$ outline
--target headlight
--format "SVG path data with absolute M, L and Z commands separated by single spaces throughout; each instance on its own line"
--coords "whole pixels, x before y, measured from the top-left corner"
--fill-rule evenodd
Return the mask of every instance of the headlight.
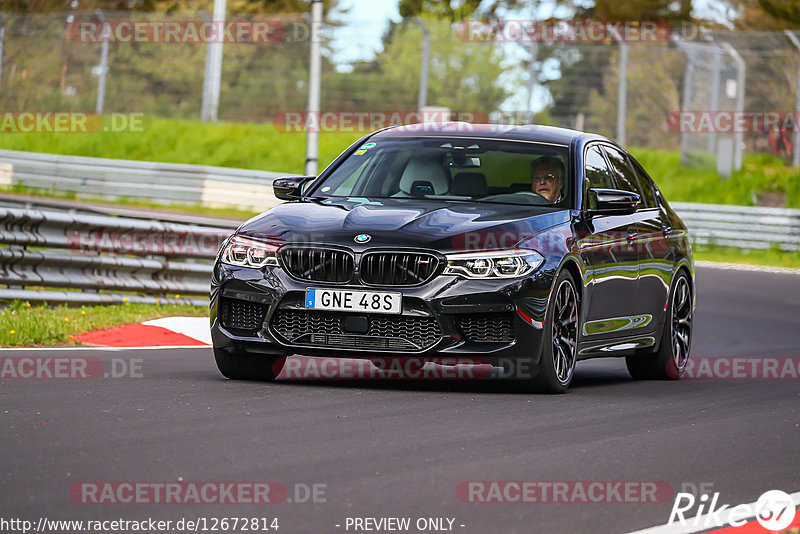
M 460 253 L 447 255 L 447 265 L 444 274 L 456 274 L 475 279 L 492 278 L 511 278 L 524 276 L 531 273 L 543 263 L 544 259 L 537 251 L 519 249 L 518 250 L 476 253 Z
M 233 236 L 228 241 L 223 248 L 220 259 L 220 261 L 227 264 L 245 267 L 259 268 L 265 266 L 277 266 L 278 262 L 276 254 L 277 246 L 272 245 L 247 238 L 239 236 Z

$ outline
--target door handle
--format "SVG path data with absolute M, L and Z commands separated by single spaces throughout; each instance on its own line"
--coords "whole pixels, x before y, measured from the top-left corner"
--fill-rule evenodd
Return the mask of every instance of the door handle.
M 637 230 L 633 229 L 628 229 L 626 238 L 627 242 L 629 245 L 634 243 L 637 239 L 638 238 L 638 234 Z
M 662 229 L 663 236 L 666 238 L 670 237 L 672 229 L 672 227 L 668 225 L 667 226 L 663 226 Z

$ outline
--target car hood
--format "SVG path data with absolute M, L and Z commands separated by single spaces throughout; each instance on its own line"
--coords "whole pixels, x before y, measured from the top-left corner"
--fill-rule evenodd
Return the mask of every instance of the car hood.
M 279 244 L 339 244 L 356 250 L 367 248 L 400 247 L 429 248 L 444 252 L 464 250 L 488 250 L 512 248 L 527 237 L 570 220 L 570 210 L 546 207 L 464 202 L 450 202 L 427 199 L 327 199 L 289 202 L 280 205 L 244 223 L 239 229 L 238 234 Z M 359 234 L 370 235 L 369 243 L 357 244 L 354 239 Z

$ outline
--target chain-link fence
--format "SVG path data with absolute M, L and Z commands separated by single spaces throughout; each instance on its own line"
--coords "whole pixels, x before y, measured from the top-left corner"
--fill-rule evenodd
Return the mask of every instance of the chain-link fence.
M 684 163 L 717 162 L 724 155 L 730 168 L 740 166 L 742 152 L 774 153 L 789 160 L 795 148 L 794 119 L 798 85 L 798 48 L 785 32 L 658 31 L 654 39 L 619 39 L 613 31 L 598 38 L 524 38 L 504 32 L 509 21 L 495 23 L 493 32 L 473 31 L 470 22 L 455 24 L 428 19 L 376 28 L 376 23 L 355 18 L 323 25 L 322 109 L 338 111 L 416 110 L 420 102 L 496 122 L 522 123 L 537 122 L 594 131 L 624 140 L 625 145 L 682 151 Z M 0 71 L 0 110 L 71 111 L 136 112 L 171 118 L 200 119 L 208 61 L 208 36 L 202 33 L 209 17 L 205 12 L 186 16 L 141 13 L 72 11 L 54 14 L 2 14 L 3 44 Z M 307 103 L 310 30 L 306 13 L 260 17 L 229 16 L 232 28 L 224 40 L 218 120 L 269 123 L 288 111 L 304 111 Z M 779 114 L 780 121 L 746 120 L 732 126 L 721 119 L 739 120 L 735 114 Z M 166 26 L 175 25 L 172 40 Z M 263 22 L 262 35 L 255 24 Z

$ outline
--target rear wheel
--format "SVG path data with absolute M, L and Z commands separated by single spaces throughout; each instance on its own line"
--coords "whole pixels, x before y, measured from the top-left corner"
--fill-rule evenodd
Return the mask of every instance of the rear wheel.
M 547 310 L 544 328 L 544 339 L 538 374 L 535 378 L 534 386 L 537 391 L 549 393 L 564 393 L 572 381 L 576 361 L 579 324 L 580 299 L 576 284 L 568 271 L 564 270 L 557 277 Z
M 688 276 L 682 271 L 676 279 L 670 298 L 667 315 L 658 351 L 645 355 L 634 355 L 626 358 L 627 367 L 632 377 L 636 379 L 678 379 L 682 377 L 689 357 L 691 345 L 693 310 L 693 299 Z
M 281 372 L 285 364 L 286 356 L 280 356 L 254 355 L 239 351 L 230 352 L 215 347 L 213 350 L 216 363 L 221 374 L 227 378 L 237 380 L 273 381 Z

